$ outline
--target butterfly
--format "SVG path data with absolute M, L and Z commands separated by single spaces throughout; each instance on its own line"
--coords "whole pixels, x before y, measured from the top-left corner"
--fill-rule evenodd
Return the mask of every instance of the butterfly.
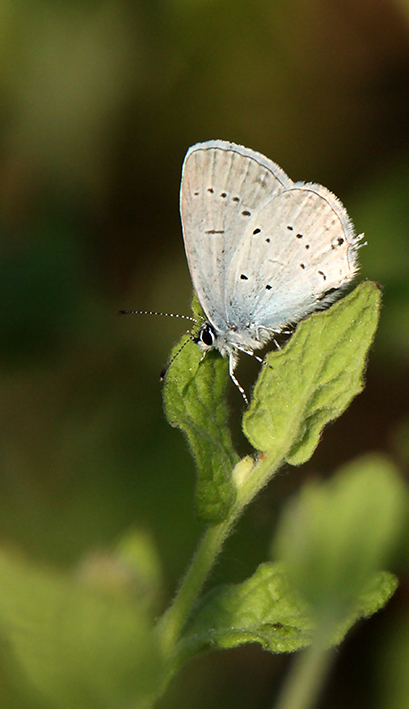
M 185 249 L 193 286 L 205 318 L 195 339 L 204 354 L 213 348 L 229 359 L 229 373 L 247 404 L 247 396 L 234 374 L 240 351 L 252 355 L 276 336 L 314 311 L 327 307 L 358 272 L 357 254 L 363 235 L 356 236 L 352 222 L 340 200 L 326 188 L 318 184 L 292 181 L 278 165 L 258 152 L 229 142 L 215 140 L 196 144 L 189 149 L 183 162 L 180 196 L 180 208 Z
M 357 254 L 364 234 L 356 236 L 353 224 L 340 200 L 322 185 L 303 182 L 294 183 L 278 165 L 258 152 L 230 142 L 214 140 L 195 144 L 188 151 L 183 162 L 180 195 L 180 208 L 185 249 L 193 286 L 205 317 L 194 340 L 204 354 L 213 348 L 229 359 L 229 375 L 248 404 L 247 395 L 234 374 L 241 351 L 262 360 L 254 352 L 310 314 L 331 304 L 358 272 Z M 196 322 L 193 317 L 147 311 L 120 311 L 120 313 L 167 315 Z

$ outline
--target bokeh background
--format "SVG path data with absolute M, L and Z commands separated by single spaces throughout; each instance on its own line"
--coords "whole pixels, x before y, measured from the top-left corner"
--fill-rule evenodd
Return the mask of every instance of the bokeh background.
M 365 231 L 368 246 L 361 250 L 361 277 L 377 280 L 385 291 L 381 325 L 370 357 L 366 389 L 338 422 L 327 429 L 313 459 L 300 469 L 284 469 L 251 507 L 230 539 L 212 581 L 243 581 L 266 556 L 281 502 L 309 476 L 331 474 L 339 464 L 367 451 L 384 450 L 396 460 L 405 475 L 409 458 L 409 1 L 393 0 L 0 0 L 0 542 L 38 562 L 62 569 L 73 569 L 88 555 L 109 548 L 131 529 L 143 529 L 158 547 L 164 576 L 163 604 L 171 597 L 202 531 L 193 514 L 194 466 L 182 435 L 168 426 L 163 415 L 159 375 L 171 346 L 183 332 L 183 323 L 167 318 L 116 317 L 119 308 L 136 308 L 189 314 L 191 284 L 184 256 L 178 210 L 179 173 L 186 149 L 195 142 L 217 138 L 238 142 L 270 156 L 294 179 L 323 183 L 342 199 L 360 232 Z M 321 707 L 409 707 L 408 587 L 403 557 L 395 562 L 403 583 L 386 610 L 354 631 L 340 649 Z M 289 660 L 250 646 L 195 659 L 174 682 L 160 705 L 161 709 L 270 708 Z M 0 706 L 8 709 L 38 706 L 6 663 L 0 669 Z M 238 450 L 247 451 L 239 426 L 243 405 L 239 393 L 229 386 L 232 420 Z M 238 374 L 248 390 L 258 373 L 255 364 L 242 356 Z

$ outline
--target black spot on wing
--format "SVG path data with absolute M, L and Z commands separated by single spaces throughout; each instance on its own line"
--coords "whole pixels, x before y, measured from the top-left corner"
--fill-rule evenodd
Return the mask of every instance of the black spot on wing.
M 337 238 L 332 240 L 331 249 L 334 250 L 343 244 L 344 244 L 345 240 L 345 239 L 341 237 L 337 237 Z

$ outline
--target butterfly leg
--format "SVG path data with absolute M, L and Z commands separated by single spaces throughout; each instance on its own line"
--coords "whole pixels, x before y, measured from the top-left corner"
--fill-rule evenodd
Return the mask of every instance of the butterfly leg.
M 239 348 L 241 352 L 242 352 L 252 357 L 257 361 L 262 364 L 264 364 L 265 360 L 254 353 L 254 351 L 244 348 Z
M 228 351 L 229 361 L 229 374 L 233 382 L 236 386 L 240 392 L 246 404 L 248 405 L 248 400 L 245 392 L 243 388 L 240 384 L 235 376 L 234 371 L 238 361 L 238 354 L 233 350 Z

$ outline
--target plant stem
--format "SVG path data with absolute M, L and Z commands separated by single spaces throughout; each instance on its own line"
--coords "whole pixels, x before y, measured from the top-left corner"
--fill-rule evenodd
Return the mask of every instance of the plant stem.
M 162 648 L 165 655 L 169 655 L 177 641 L 183 626 L 194 602 L 202 587 L 204 582 L 220 551 L 224 540 L 228 533 L 231 523 L 230 519 L 222 523 L 208 528 L 205 533 L 192 560 L 191 565 L 182 583 L 173 603 L 160 620 L 158 627 L 161 637 Z
M 261 456 L 256 462 L 249 466 L 248 474 L 239 482 L 236 502 L 232 507 L 228 518 L 220 524 L 209 527 L 206 531 L 193 558 L 189 569 L 172 604 L 161 618 L 158 624 L 158 630 L 164 654 L 171 660 L 174 649 L 186 620 L 199 593 L 222 547 L 223 543 L 233 526 L 245 507 L 268 481 L 280 466 L 282 459 L 282 452 L 278 453 Z
M 288 675 L 286 679 L 277 703 L 273 709 L 312 709 L 318 698 L 326 678 L 330 669 L 333 658 L 333 650 L 328 648 L 327 644 L 318 640 L 313 645 L 299 654 L 295 659 Z

